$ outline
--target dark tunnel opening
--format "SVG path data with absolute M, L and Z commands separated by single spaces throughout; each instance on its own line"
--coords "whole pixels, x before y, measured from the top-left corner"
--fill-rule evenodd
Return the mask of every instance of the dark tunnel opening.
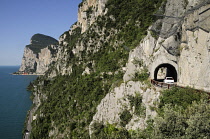
M 174 81 L 177 82 L 177 72 L 175 68 L 175 67 L 170 64 L 165 63 L 160 65 L 155 69 L 154 74 L 154 80 L 159 81 L 163 81 L 165 77 L 173 77 Z

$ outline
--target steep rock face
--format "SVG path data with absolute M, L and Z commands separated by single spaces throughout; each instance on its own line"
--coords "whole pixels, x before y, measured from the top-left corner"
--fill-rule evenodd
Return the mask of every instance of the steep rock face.
M 42 51 L 39 53 L 39 58 L 37 60 L 37 68 L 36 73 L 41 73 L 39 74 L 43 73 L 48 70 L 50 64 L 56 61 L 57 59 L 56 55 L 57 53 L 57 47 L 59 47 L 55 45 L 51 45 L 46 48 L 40 50 Z
M 31 44 L 26 46 L 25 48 L 23 57 L 20 69 L 19 68 L 19 73 L 23 73 L 38 74 L 42 74 L 48 69 L 50 64 L 54 61 L 56 61 L 57 45 L 58 42 L 53 38 L 51 37 L 40 34 L 35 34 L 31 39 Z
M 208 45 L 209 39 L 209 33 L 206 32 L 200 29 L 194 32 L 188 31 L 187 30 L 187 35 L 188 43 L 182 43 L 180 46 L 182 50 L 180 57 L 179 64 L 179 84 L 187 86 L 195 87 L 195 88 L 203 90 L 210 91 L 210 80 L 209 82 L 210 74 L 209 70 L 210 66 L 210 62 L 209 43 Z
M 34 54 L 32 50 L 27 47 L 24 49 L 24 52 L 22 60 L 21 66 L 19 70 L 19 72 L 26 72 L 24 71 L 29 72 L 28 71 L 34 72 L 34 70 L 36 67 L 35 68 L 36 62 L 36 54 Z M 27 68 L 27 71 L 26 70 Z
M 118 87 L 113 88 L 100 103 L 97 108 L 97 112 L 94 116 L 89 128 L 90 130 L 90 134 L 94 133 L 93 132 L 92 127 L 95 123 L 103 123 L 105 126 L 107 123 L 115 125 L 118 127 L 121 127 L 121 123 L 122 119 L 121 120 L 120 116 L 123 112 L 123 111 L 127 110 L 131 113 L 132 117 L 127 123 L 128 124 L 124 125 L 127 130 L 145 129 L 147 125 L 146 121 L 151 118 L 153 119 L 156 115 L 156 111 L 149 109 L 152 107 L 156 107 L 155 104 L 159 101 L 159 97 L 160 93 L 158 90 L 155 90 L 159 88 L 150 88 L 146 85 L 139 82 L 130 81 L 122 84 Z M 141 113 L 136 114 L 135 109 L 136 106 L 132 106 L 131 103 L 135 100 L 129 100 L 130 95 L 131 96 L 135 98 L 135 97 L 139 95 L 140 96 L 138 99 L 142 98 L 142 104 L 139 103 L 138 106 L 143 108 L 142 109 Z
M 78 17 L 78 23 L 81 25 L 82 29 L 82 33 L 86 31 L 91 24 L 94 23 L 99 15 L 103 15 L 107 13 L 102 11 L 105 10 L 105 5 L 107 1 L 108 0 L 87 0 L 85 1 L 79 6 Z
M 180 45 L 179 74 L 179 84 L 187 85 L 199 89 L 203 90 L 210 91 L 210 73 L 208 69 L 210 68 L 210 43 L 209 45 L 210 37 L 210 33 L 209 35 L 210 27 L 210 17 L 209 19 L 210 14 L 209 7 L 210 9 L 210 4 L 203 6 L 189 14 L 186 18 L 185 16 L 185 21 L 182 26 L 183 27 L 182 34 L 182 42 Z
M 178 63 L 177 65 L 178 59 L 178 54 L 177 50 L 179 46 L 180 42 L 180 35 L 181 25 L 183 21 L 183 19 L 182 19 L 185 14 L 187 5 L 186 1 L 182 0 L 176 1 L 168 0 L 160 9 L 156 14 L 158 19 L 153 25 L 148 28 L 147 35 L 140 43 L 137 47 L 130 52 L 125 74 L 124 77 L 124 81 L 128 81 L 133 78 L 133 77 L 138 70 L 139 72 L 139 67 L 144 66 L 148 68 L 150 75 L 151 79 L 154 79 L 155 73 L 154 73 L 157 67 L 162 64 L 169 64 L 173 66 L 178 72 Z M 136 63 L 140 63 L 138 65 L 134 64 Z

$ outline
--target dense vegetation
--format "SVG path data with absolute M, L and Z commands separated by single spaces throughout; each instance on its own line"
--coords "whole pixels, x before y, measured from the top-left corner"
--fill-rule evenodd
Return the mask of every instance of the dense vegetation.
M 198 139 L 199 138 L 208 138 L 210 135 L 210 131 L 209 127 L 210 123 L 209 117 L 210 119 L 210 104 L 207 96 L 208 95 L 203 92 L 199 92 L 193 89 L 189 88 L 174 88 L 172 89 L 163 91 L 158 111 L 159 115 L 157 117 L 154 122 L 154 136 L 157 138 L 192 138 Z
M 40 81 L 43 80 L 43 84 L 40 86 L 36 85 L 39 89 L 42 88 L 43 95 L 48 97 L 47 98 L 43 98 L 42 103 L 42 107 L 39 107 L 38 112 L 38 119 L 33 123 L 34 127 L 32 131 L 31 138 L 47 138 L 50 130 L 57 130 L 53 128 L 56 127 L 59 133 L 67 135 L 71 138 L 89 138 L 88 128 L 96 109 L 96 107 L 109 90 L 113 81 L 117 79 L 117 76 L 113 76 L 105 75 L 107 76 L 102 76 L 97 73 L 92 73 L 94 74 L 79 76 L 73 74 L 69 76 L 58 76 L 52 79 L 51 81 L 47 80 L 39 79 Z
M 127 47 L 134 48 L 141 40 L 141 39 L 147 35 L 147 30 L 150 25 L 157 19 L 154 15 L 153 17 L 154 12 L 160 7 L 164 0 L 132 0 L 134 1 L 128 0 L 123 0 L 125 1 L 117 0 L 109 0 L 107 4 L 108 9 L 109 7 L 108 15 L 112 15 L 115 18 L 116 22 L 111 22 L 111 20 L 108 20 L 107 24 L 110 26 L 115 26 L 119 31 L 119 32 L 115 38 L 119 41 L 124 41 L 124 45 L 129 46 Z

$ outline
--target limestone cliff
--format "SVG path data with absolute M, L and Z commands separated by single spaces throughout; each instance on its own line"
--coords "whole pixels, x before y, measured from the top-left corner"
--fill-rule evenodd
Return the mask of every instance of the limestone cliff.
M 34 85 L 34 92 L 35 96 L 39 96 L 39 102 L 34 102 L 37 107 L 36 116 L 34 120 L 35 125 L 32 130 L 33 137 L 48 138 L 96 138 L 99 133 L 106 135 L 110 132 L 110 127 L 106 128 L 110 124 L 117 127 L 116 132 L 122 129 L 128 134 L 128 130 L 140 130 L 144 131 L 148 125 L 148 120 L 155 119 L 162 89 L 151 85 L 149 81 L 151 79 L 161 81 L 167 76 L 172 76 L 179 86 L 190 86 L 201 90 L 210 91 L 209 52 L 209 31 L 210 27 L 209 23 L 210 15 L 209 11 L 210 0 L 175 0 L 133 1 L 107 0 L 84 0 L 79 6 L 78 17 L 78 21 L 72 26 L 70 30 L 63 33 L 60 38 L 55 62 L 39 80 Z M 32 57 L 37 57 L 31 52 L 27 52 Z M 44 63 L 44 58 L 40 59 L 40 63 Z M 99 131 L 100 129 L 107 133 L 104 134 Z M 34 65 L 29 62 L 28 65 Z
M 80 24 L 82 29 L 82 33 L 86 31 L 90 25 L 91 26 L 94 23 L 99 15 L 103 15 L 107 13 L 105 11 L 104 13 L 105 7 L 105 3 L 106 5 L 107 0 L 87 0 L 85 1 L 79 5 L 78 18 L 78 24 Z
M 147 126 L 147 120 L 155 117 L 157 113 L 153 110 L 151 110 L 151 107 L 156 107 L 157 102 L 159 101 L 159 97 L 160 93 L 158 89 L 159 88 L 150 88 L 145 84 L 143 84 L 140 82 L 129 81 L 129 82 L 121 84 L 119 87 L 116 87 L 111 90 L 110 93 L 105 96 L 97 107 L 97 111 L 93 118 L 92 122 L 91 122 L 89 127 L 90 131 L 90 136 L 93 132 L 93 127 L 95 123 L 103 123 L 105 126 L 107 123 L 116 125 L 121 128 L 121 120 L 120 116 L 123 112 L 123 111 L 127 110 L 131 113 L 132 117 L 126 124 L 125 127 L 128 130 L 135 130 L 139 129 L 144 130 Z M 140 96 L 138 99 L 142 98 L 142 104 L 139 103 L 139 107 L 143 107 L 142 108 L 141 114 L 135 112 L 136 106 L 132 106 L 131 104 L 133 100 L 130 100 L 129 97 L 137 98 L 135 97 Z
M 179 47 L 180 51 L 180 55 L 178 64 L 179 70 L 179 84 L 181 84 L 187 86 L 195 87 L 195 88 L 203 90 L 210 91 L 210 70 L 209 72 L 210 64 L 210 42 L 209 44 L 210 38 L 210 12 L 209 7 L 210 9 L 210 4 L 206 5 L 204 5 L 195 10 L 188 14 L 185 18 L 185 20 L 182 25 L 182 34 L 181 43 Z
M 34 74 L 42 74 L 48 69 L 50 64 L 55 61 L 56 61 L 57 45 L 58 41 L 53 38 L 45 35 L 40 34 L 36 34 L 32 36 L 30 45 L 28 45 L 25 47 L 23 56 L 21 66 L 19 70 L 19 73 Z

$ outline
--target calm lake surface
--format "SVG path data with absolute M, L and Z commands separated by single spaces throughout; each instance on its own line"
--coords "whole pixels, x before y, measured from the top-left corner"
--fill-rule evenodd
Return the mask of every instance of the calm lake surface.
M 19 70 L 19 66 L 0 66 L 0 139 L 21 139 L 22 137 L 22 131 L 24 126 L 24 122 L 27 114 L 27 112 L 30 108 L 32 104 L 31 100 L 30 99 L 30 92 L 26 91 L 26 89 L 30 82 L 36 79 L 37 76 L 29 76 L 13 75 L 9 74 Z

